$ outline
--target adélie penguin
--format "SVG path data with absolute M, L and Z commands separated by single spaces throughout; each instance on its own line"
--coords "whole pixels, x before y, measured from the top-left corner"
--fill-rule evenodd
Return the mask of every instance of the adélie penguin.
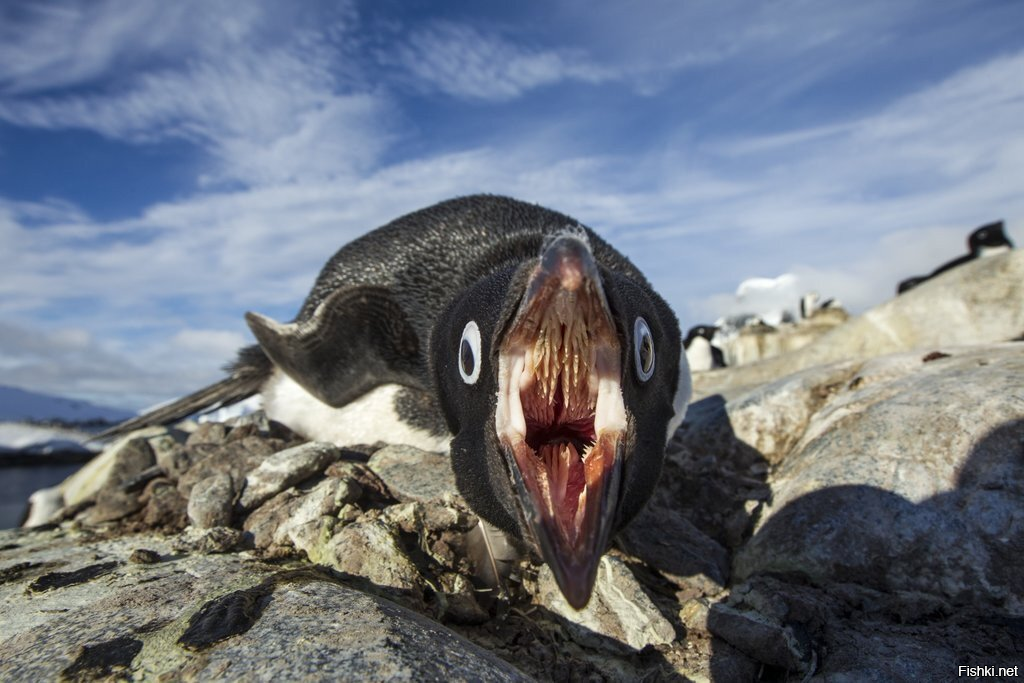
M 967 241 L 968 253 L 950 261 L 937 268 L 928 275 L 908 278 L 898 283 L 897 294 L 901 294 L 940 274 L 978 258 L 983 258 L 1000 254 L 1013 248 L 1013 243 L 1005 233 L 1003 221 L 995 221 L 981 226 L 970 233 Z
M 725 367 L 724 355 L 721 349 L 712 342 L 719 328 L 709 325 L 699 325 L 691 328 L 684 339 L 684 348 L 689 367 L 693 371 L 704 371 Z
M 334 421 L 384 419 L 380 435 L 436 435 L 449 446 L 457 487 L 474 513 L 498 528 L 533 545 L 551 568 L 568 603 L 580 609 L 590 600 L 599 560 L 615 534 L 643 508 L 658 481 L 667 442 L 683 418 L 691 392 L 691 380 L 676 316 L 633 264 L 590 229 L 557 212 L 504 197 L 480 195 L 446 201 L 402 217 L 342 247 L 326 264 L 294 321 L 282 324 L 252 312 L 245 317 L 259 344 L 240 351 L 229 378 L 114 429 L 118 434 L 143 425 L 174 421 L 212 405 L 231 403 L 261 391 L 268 415 L 311 439 L 352 440 Z

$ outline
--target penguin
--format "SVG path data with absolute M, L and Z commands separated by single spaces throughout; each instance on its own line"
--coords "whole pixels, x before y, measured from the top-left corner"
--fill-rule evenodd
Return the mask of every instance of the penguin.
M 485 521 L 532 546 L 550 567 L 568 603 L 579 610 L 589 601 L 599 561 L 613 536 L 641 511 L 658 481 L 667 443 L 683 419 L 693 389 L 676 316 L 633 263 L 586 226 L 561 213 L 506 197 L 478 195 L 448 200 L 397 219 L 345 245 L 327 261 L 294 320 L 285 324 L 251 311 L 245 318 L 258 344 L 241 349 L 226 379 L 109 431 L 108 436 L 151 424 L 172 422 L 212 406 L 226 405 L 260 393 L 268 416 L 308 438 L 343 444 L 384 440 L 449 451 L 457 487 L 472 510 Z
M 707 325 L 700 325 L 690 328 L 684 341 L 685 354 L 691 371 L 705 371 L 726 366 L 722 350 L 713 343 L 713 339 L 718 331 L 718 327 Z
M 812 291 L 807 293 L 801 298 L 799 306 L 801 320 L 809 320 L 821 311 L 841 308 L 841 303 L 834 298 L 830 298 L 822 300 L 817 291 Z
M 959 257 L 944 264 L 926 276 L 917 276 L 906 279 L 900 282 L 897 289 L 897 295 L 901 294 L 940 274 L 977 258 L 982 258 L 999 254 L 1012 249 L 1014 245 L 1004 232 L 1004 221 L 996 221 L 982 226 L 972 231 L 968 237 L 968 254 Z

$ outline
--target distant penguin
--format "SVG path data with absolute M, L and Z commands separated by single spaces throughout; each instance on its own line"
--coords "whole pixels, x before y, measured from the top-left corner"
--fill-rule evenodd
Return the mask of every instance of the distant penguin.
M 820 311 L 840 306 L 839 302 L 833 298 L 822 300 L 818 292 L 812 291 L 805 294 L 800 301 L 800 318 L 803 320 L 808 320 L 814 317 Z
M 915 277 L 908 278 L 902 281 L 898 284 L 897 293 L 898 295 L 916 287 L 930 278 L 930 276 L 913 276 Z
M 688 363 L 692 371 L 703 371 L 725 367 L 724 357 L 721 349 L 711 343 L 719 328 L 709 325 L 698 325 L 690 329 L 684 341 L 684 346 Z
M 215 404 L 229 404 L 260 392 L 268 415 L 307 437 L 341 444 L 396 440 L 450 452 L 456 485 L 473 511 L 492 525 L 537 547 L 570 605 L 581 609 L 589 600 L 600 559 L 614 535 L 642 509 L 658 481 L 667 442 L 682 420 L 692 390 L 677 318 L 637 268 L 593 231 L 561 213 L 500 196 L 472 196 L 444 202 L 399 218 L 344 246 L 327 262 L 293 323 L 281 323 L 251 312 L 245 317 L 259 344 L 241 350 L 229 378 L 111 431 L 119 434 L 144 425 L 171 422 Z
M 946 263 L 935 270 L 927 276 L 917 276 L 903 280 L 898 285 L 897 294 L 901 294 L 940 274 L 977 258 L 982 258 L 1003 253 L 1013 248 L 1013 244 L 1005 234 L 1003 221 L 997 221 L 979 227 L 970 234 L 967 241 L 969 253 Z

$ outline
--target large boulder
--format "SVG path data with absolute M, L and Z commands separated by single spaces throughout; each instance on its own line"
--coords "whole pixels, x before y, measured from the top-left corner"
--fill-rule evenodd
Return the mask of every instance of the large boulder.
M 814 367 L 745 392 L 732 390 L 732 397 L 711 396 L 698 403 L 682 432 L 682 449 L 699 449 L 702 442 L 723 461 L 736 460 L 737 443 L 763 455 L 771 496 L 751 514 L 750 537 L 735 546 L 731 591 L 709 610 L 702 626 L 738 651 L 770 667 L 842 680 L 927 680 L 949 678 L 957 665 L 970 661 L 1009 666 L 1024 647 L 1024 635 L 1009 626 L 1024 617 L 1024 584 L 1017 561 L 1024 551 L 1024 342 L 912 352 Z

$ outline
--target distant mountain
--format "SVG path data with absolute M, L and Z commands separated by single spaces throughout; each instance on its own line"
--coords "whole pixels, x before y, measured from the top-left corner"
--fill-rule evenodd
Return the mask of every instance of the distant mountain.
M 43 394 L 7 386 L 0 386 L 0 421 L 16 422 L 23 421 L 58 421 L 66 423 L 81 423 L 100 420 L 110 422 L 118 422 L 134 416 L 133 412 L 127 410 L 95 405 L 85 401 Z

